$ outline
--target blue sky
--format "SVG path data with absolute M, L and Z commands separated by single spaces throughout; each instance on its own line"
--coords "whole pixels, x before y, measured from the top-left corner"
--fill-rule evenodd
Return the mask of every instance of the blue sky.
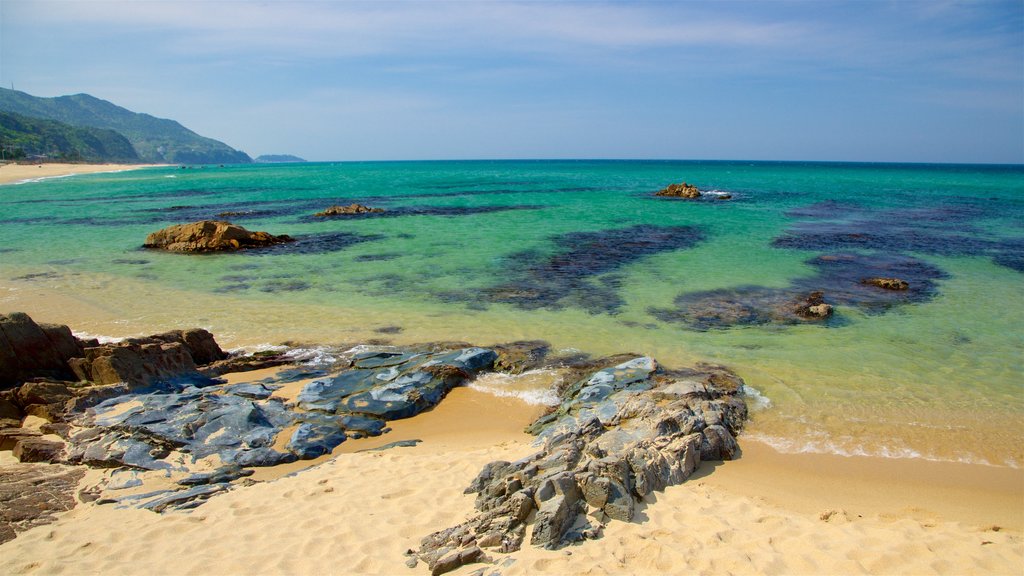
M 0 84 L 43 97 L 86 92 L 136 111 L 174 119 L 192 129 L 252 154 L 291 153 L 315 160 L 487 158 L 652 158 L 1024 163 L 1024 2 L 865 1 L 851 2 L 508 2 L 96 1 L 0 0 Z

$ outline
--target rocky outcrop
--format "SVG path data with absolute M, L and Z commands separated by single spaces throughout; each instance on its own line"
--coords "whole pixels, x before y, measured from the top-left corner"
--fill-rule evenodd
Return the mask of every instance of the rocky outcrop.
M 515 462 L 498 461 L 486 465 L 465 492 L 477 494 L 476 505 L 479 514 L 462 524 L 425 537 L 416 555 L 437 575 L 471 562 L 489 561 L 484 550 L 508 553 L 519 549 L 530 531 L 530 544 L 554 549 L 574 540 L 599 537 L 603 525 L 611 520 L 632 521 L 638 503 L 651 493 L 685 481 L 704 460 L 732 459 L 739 451 L 734 437 L 747 417 L 742 395 L 742 380 L 721 367 L 703 365 L 693 370 L 671 371 L 660 369 L 652 358 L 640 357 L 595 372 L 564 389 L 562 405 L 527 428 L 544 442 L 539 452 Z
M 16 312 L 8 314 L 0 314 L 0 389 L 9 388 L 34 377 L 47 377 L 61 379 L 68 379 L 74 376 L 67 360 L 73 357 L 81 355 L 81 344 L 72 334 L 67 326 L 47 324 L 38 324 L 24 313 Z
M 861 281 L 862 284 L 874 286 L 888 290 L 901 291 L 909 290 L 909 283 L 903 280 L 896 278 L 889 278 L 873 277 L 871 278 L 866 278 Z
M 324 456 L 349 438 L 375 436 L 388 432 L 387 421 L 411 416 L 437 405 L 449 390 L 492 365 L 497 354 L 484 348 L 435 349 L 423 347 L 407 349 L 384 349 L 353 354 L 350 365 L 335 376 L 312 381 L 304 387 L 294 405 L 272 395 L 282 385 L 265 380 L 221 386 L 202 381 L 186 382 L 148 394 L 131 394 L 102 401 L 74 422 L 81 430 L 71 437 L 67 461 L 98 467 L 126 467 L 140 471 L 161 471 L 178 476 L 189 476 L 178 484 L 187 487 L 152 494 L 148 499 L 111 495 L 110 501 L 157 510 L 193 505 L 216 492 L 198 492 L 182 501 L 178 493 L 200 484 L 227 488 L 230 481 L 246 475 L 245 468 L 268 466 Z M 227 467 L 211 473 L 199 473 L 211 460 Z M 285 382 L 291 377 L 286 370 L 276 377 Z
M 655 196 L 681 198 L 692 199 L 701 198 L 701 193 L 697 186 L 683 182 L 678 184 L 671 184 L 655 193 Z
M 266 232 L 258 231 L 254 232 L 225 221 L 204 220 L 197 222 L 171 226 L 148 235 L 143 246 L 150 249 L 160 249 L 174 252 L 195 253 L 222 252 L 265 247 L 293 241 L 292 237 L 285 235 L 275 236 Z
M 370 207 L 354 203 L 347 206 L 335 205 L 313 215 L 322 218 L 327 217 L 356 215 L 374 213 L 382 213 L 386 211 L 381 208 Z
M 208 364 L 225 359 L 228 355 L 222 351 L 210 332 L 202 329 L 192 329 L 163 333 L 144 338 L 134 338 L 115 343 L 83 347 L 83 357 L 70 360 L 70 364 L 78 379 L 100 384 L 124 383 L 134 389 L 182 378 L 193 378 L 199 374 L 197 366 Z
M 0 467 L 0 543 L 14 539 L 18 532 L 22 532 L 32 527 L 47 524 L 53 521 L 57 513 L 72 509 L 76 503 L 74 492 L 85 471 L 81 468 L 44 464 L 14 464 Z

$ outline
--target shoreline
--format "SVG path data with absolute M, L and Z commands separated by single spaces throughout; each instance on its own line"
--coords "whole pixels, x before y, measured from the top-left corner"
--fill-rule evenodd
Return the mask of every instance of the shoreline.
M 163 167 L 171 165 L 149 164 L 83 164 L 61 163 L 23 164 L 7 163 L 9 164 L 0 164 L 0 185 L 15 184 L 36 181 L 44 179 L 59 178 L 83 174 L 110 173 L 129 171 L 155 167 Z
M 459 576 L 498 567 L 502 574 L 762 573 L 767 574 L 816 573 L 1014 573 L 1024 560 L 1021 471 L 1011 471 L 996 495 L 983 491 L 985 475 L 967 465 L 891 461 L 869 457 L 832 457 L 828 463 L 811 455 L 782 455 L 739 437 L 744 453 L 738 460 L 704 463 L 690 480 L 649 496 L 633 522 L 609 522 L 602 537 L 551 551 L 527 545 L 512 555 L 493 554 L 499 565 L 471 564 L 450 573 Z M 194 511 L 159 514 L 85 503 L 60 516 L 55 523 L 35 528 L 0 546 L 11 574 L 45 574 L 68 568 L 77 573 L 168 573 L 246 573 L 305 574 L 320 572 L 331 559 L 344 558 L 347 574 L 424 574 L 424 565 L 406 568 L 404 550 L 417 548 L 421 537 L 473 515 L 473 497 L 462 491 L 486 462 L 517 459 L 537 450 L 521 425 L 537 408 L 461 386 L 431 411 L 395 423 L 393 431 L 381 437 L 342 444 L 332 457 L 296 474 L 275 476 L 213 498 Z M 408 438 L 424 440 L 415 447 L 363 453 L 354 450 Z

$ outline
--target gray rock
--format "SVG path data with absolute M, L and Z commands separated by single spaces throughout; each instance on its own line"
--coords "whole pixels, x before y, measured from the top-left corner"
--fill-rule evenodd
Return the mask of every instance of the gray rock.
M 501 541 L 501 552 L 514 552 L 522 544 L 527 522 L 532 522 L 531 545 L 555 548 L 580 539 L 599 537 L 601 528 L 584 521 L 577 525 L 586 506 L 601 511 L 607 520 L 632 521 L 641 498 L 687 479 L 704 457 L 729 458 L 736 454 L 735 437 L 746 418 L 746 407 L 741 398 L 742 381 L 722 367 L 703 365 L 691 370 L 661 371 L 652 358 L 634 358 L 622 362 L 620 357 L 614 366 L 598 369 L 562 390 L 562 403 L 553 413 L 539 419 L 528 428 L 544 444 L 539 452 L 515 462 L 496 461 L 485 466 L 465 491 L 477 494 L 476 508 L 481 513 L 464 523 L 425 537 L 418 555 L 431 566 L 448 567 L 451 563 L 434 563 L 439 558 L 455 559 L 460 551 Z

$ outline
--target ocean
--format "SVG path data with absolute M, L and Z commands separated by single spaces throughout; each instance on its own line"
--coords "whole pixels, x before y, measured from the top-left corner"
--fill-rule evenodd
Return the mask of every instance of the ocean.
M 753 415 L 744 435 L 787 451 L 916 458 L 1020 467 L 1024 461 L 1024 166 L 1004 166 L 702 161 L 437 161 L 169 167 L 45 180 L 0 187 L 0 311 L 25 310 L 88 336 L 122 337 L 196 325 L 212 330 L 224 347 L 255 349 L 284 343 L 311 352 L 375 341 L 406 343 L 453 339 L 483 345 L 526 339 L 546 339 L 557 354 L 649 353 L 670 369 L 705 362 L 727 365 L 745 379 Z M 216 255 L 181 255 L 142 250 L 146 234 L 170 225 L 204 219 L 225 219 L 252 229 L 294 236 L 297 242 L 268 249 Z M 544 403 L 551 378 L 531 374 L 488 380 L 486 390 Z M 355 203 L 384 208 L 384 213 L 320 219 L 313 215 L 331 205 Z M 698 200 L 654 197 L 656 190 L 684 180 L 706 191 Z M 807 320 L 792 312 L 816 294 L 835 310 L 826 320 Z M 862 283 L 873 276 L 906 280 L 907 290 L 888 290 Z

